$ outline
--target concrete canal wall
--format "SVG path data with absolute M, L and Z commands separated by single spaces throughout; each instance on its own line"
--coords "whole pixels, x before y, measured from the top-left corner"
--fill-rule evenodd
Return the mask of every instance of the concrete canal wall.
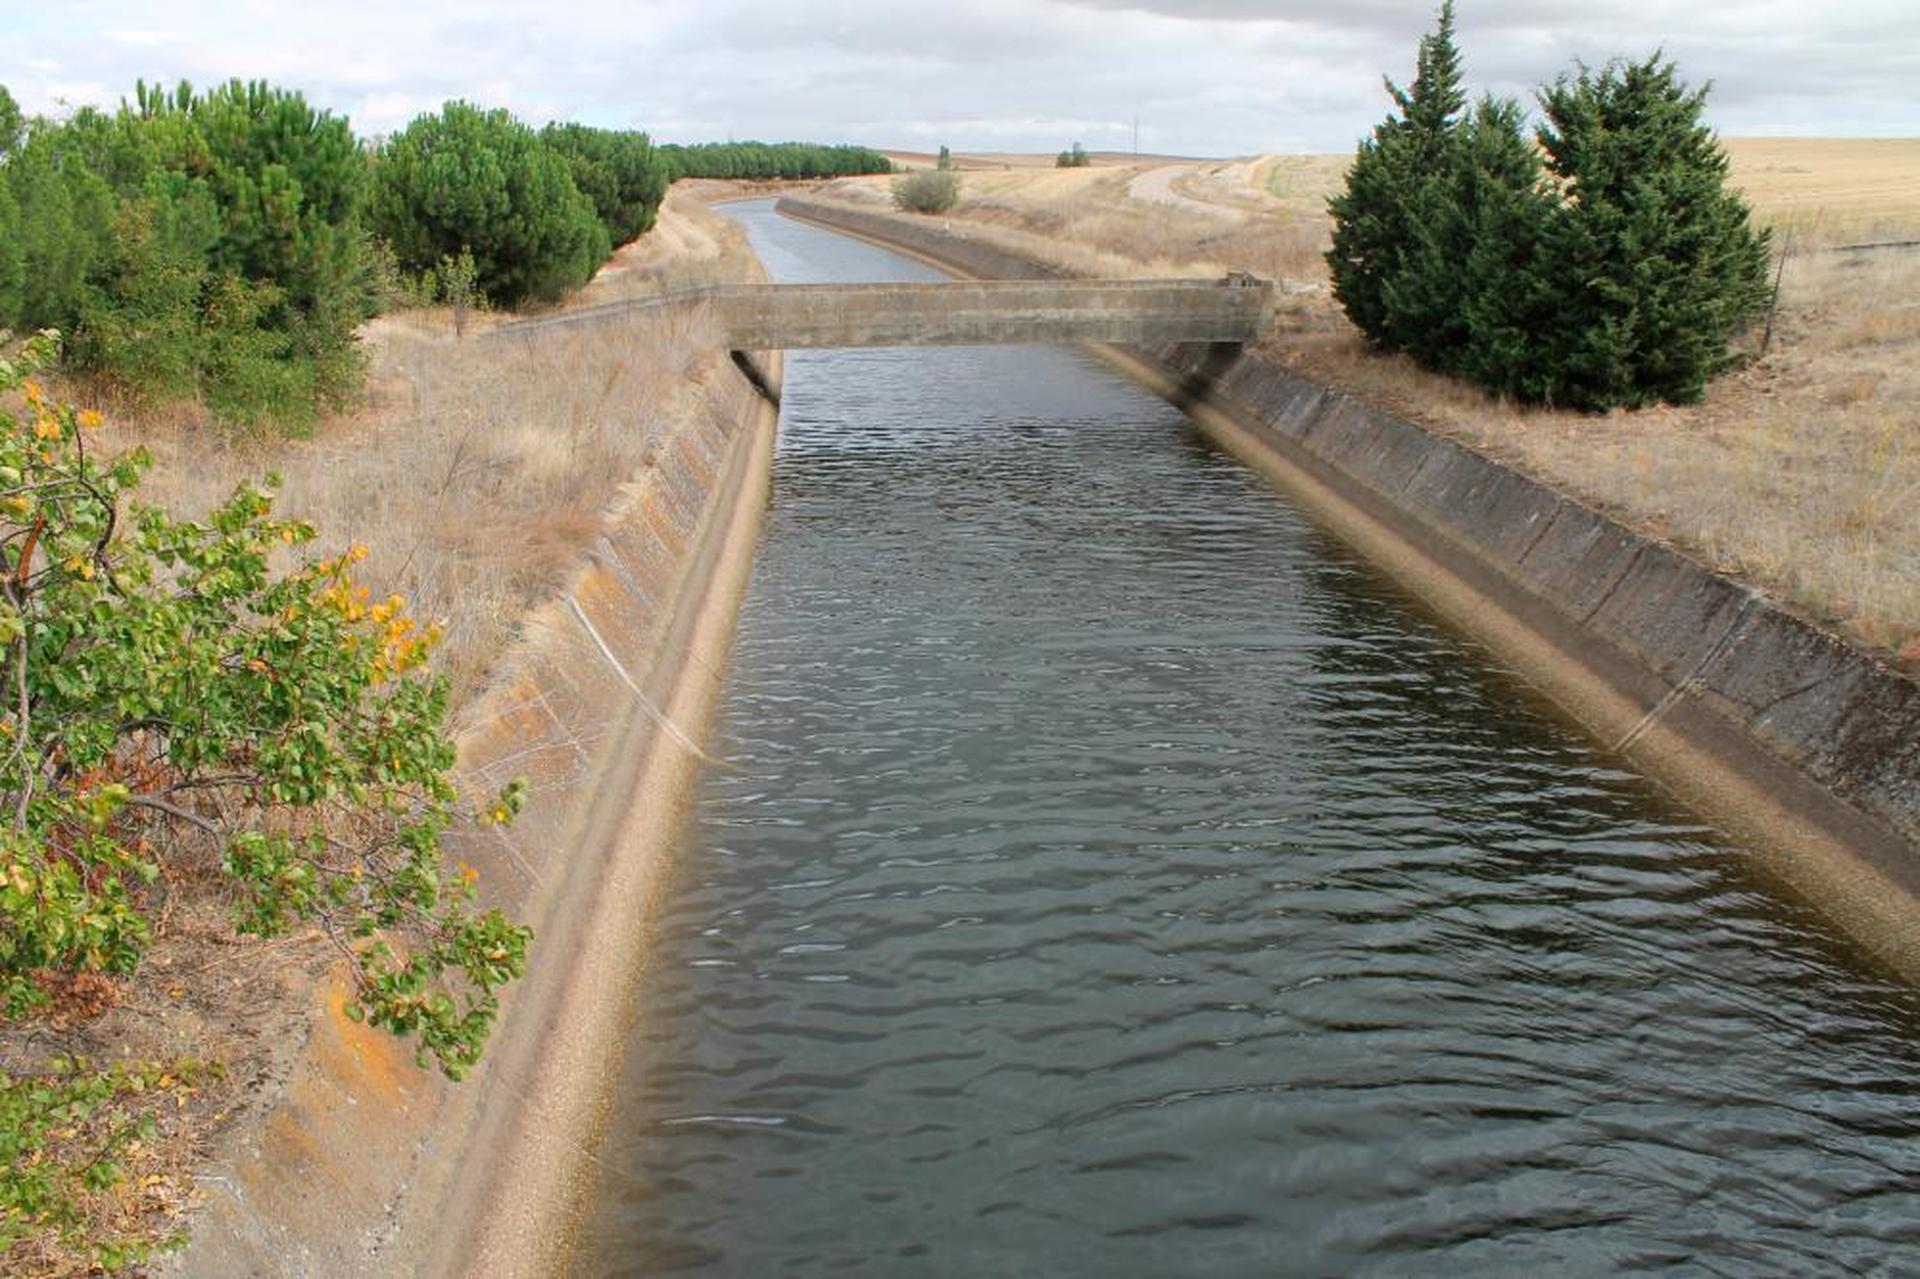
M 1765 869 L 1825 909 L 1878 958 L 1920 981 L 1920 683 L 1726 577 L 1517 471 L 1428 430 L 1229 347 L 1169 343 L 1149 348 L 1093 348 L 1132 377 L 1187 409 L 1211 437 L 1273 480 L 1309 513 L 1361 551 L 1633 763 L 1753 849 Z M 780 212 L 897 248 L 966 274 L 1008 278 L 1048 277 L 1051 269 L 945 229 L 931 220 L 788 197 Z
M 484 795 L 515 776 L 530 780 L 526 805 L 514 827 L 465 830 L 450 836 L 448 856 L 477 868 L 486 898 L 537 929 L 526 979 L 506 992 L 502 1017 L 479 1069 L 457 1086 L 416 1066 L 407 1045 L 344 1016 L 350 988 L 340 972 L 318 992 L 311 1036 L 265 1114 L 241 1123 L 201 1179 L 209 1195 L 186 1250 L 165 1265 L 186 1276 L 547 1275 L 563 1250 L 584 1184 L 588 1151 L 614 1070 L 644 938 L 643 921 L 699 762 L 697 743 L 713 705 L 767 497 L 777 413 L 719 351 L 694 374 L 705 385 L 699 406 L 661 429 L 651 464 L 633 480 L 565 595 L 536 613 L 497 684 L 466 714 L 459 738 L 462 791 Z M 778 385 L 778 355 L 759 361 Z

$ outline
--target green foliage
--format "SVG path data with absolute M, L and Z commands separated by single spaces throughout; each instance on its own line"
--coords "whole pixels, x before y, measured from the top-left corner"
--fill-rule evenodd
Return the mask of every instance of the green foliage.
M 9 152 L 3 174 L 18 210 L 23 285 L 13 311 L 0 314 L 0 326 L 19 331 L 70 323 L 78 316 L 94 266 L 108 254 L 115 200 L 111 187 L 74 152 L 72 135 L 65 129 L 30 129 L 22 143 Z
M 669 177 L 667 161 L 657 153 L 646 133 L 605 130 L 577 124 L 549 124 L 541 135 L 546 144 L 566 157 L 575 186 L 590 199 L 613 244 L 624 244 L 650 229 L 667 189 Z
M 1712 132 L 1700 120 L 1706 92 L 1682 84 L 1674 64 L 1656 54 L 1640 62 L 1611 64 L 1597 74 L 1584 67 L 1541 92 L 1545 121 L 1538 139 L 1565 194 L 1547 265 L 1568 310 L 1563 337 L 1548 352 L 1557 373 L 1550 394 L 1557 402 L 1590 408 L 1698 400 L 1710 379 L 1734 362 L 1727 343 L 1763 309 L 1768 293 L 1768 238 L 1752 230 L 1747 204 L 1725 185 L 1729 162 Z
M 126 1180 L 126 1157 L 136 1143 L 151 1140 L 157 1128 L 151 1106 L 156 1100 L 177 1095 L 213 1069 L 195 1061 L 164 1067 L 149 1063 L 120 1063 L 98 1071 L 79 1059 L 57 1058 L 44 1072 L 17 1077 L 0 1069 L 0 1165 L 7 1170 L 0 1178 L 0 1257 L 26 1236 L 51 1233 L 70 1249 L 84 1251 L 95 1264 L 109 1270 L 146 1261 L 158 1249 L 140 1236 L 89 1235 L 85 1200 Z
M 1075 141 L 1068 150 L 1060 152 L 1056 157 L 1056 167 L 1064 168 L 1087 167 L 1091 165 L 1091 157 L 1084 149 L 1080 142 Z
M 298 425 L 350 394 L 360 378 L 353 331 L 377 304 L 367 285 L 368 245 L 359 223 L 367 165 L 345 120 L 311 108 L 298 93 L 235 81 L 202 94 L 183 83 L 169 93 L 141 84 L 134 99 L 112 114 L 84 109 L 63 125 L 35 120 L 6 154 L 3 181 L 18 226 L 19 288 L 9 289 L 12 253 L 0 248 L 0 327 L 69 329 L 72 362 L 145 400 L 200 395 L 225 418 Z
M 1465 113 L 1450 0 L 1420 47 L 1419 68 L 1410 91 L 1386 83 L 1397 108 L 1359 148 L 1345 190 L 1329 202 L 1336 226 L 1328 259 L 1335 293 L 1352 321 L 1377 345 L 1515 397 L 1594 409 L 1699 398 L 1708 379 L 1732 363 L 1728 342 L 1760 309 L 1766 298 L 1766 238 L 1751 231 L 1746 204 L 1724 187 L 1728 161 L 1699 118 L 1705 94 L 1682 86 L 1671 63 L 1658 58 L 1564 78 L 1540 94 L 1547 120 L 1535 151 L 1524 135 L 1519 104 L 1488 98 Z
M 1446 239 L 1461 256 L 1455 260 L 1466 338 L 1439 367 L 1469 378 L 1495 393 L 1534 402 L 1555 399 L 1554 360 L 1542 357 L 1541 344 L 1563 324 L 1560 291 L 1550 271 L 1553 250 L 1550 238 L 1558 212 L 1558 194 L 1543 179 L 1539 154 L 1523 133 L 1521 108 L 1516 101 L 1485 98 L 1464 126 L 1455 162 L 1456 198 L 1446 211 Z
M 944 212 L 957 203 L 960 187 L 959 173 L 951 170 L 921 170 L 900 175 L 892 181 L 892 196 L 896 207 L 907 211 L 930 214 Z
M 213 354 L 213 343 L 204 340 L 203 327 L 208 320 L 207 293 L 214 273 L 207 259 L 220 234 L 220 213 L 209 190 L 156 174 L 146 194 L 120 203 L 102 260 L 81 303 L 75 351 L 80 366 L 94 370 L 138 404 L 189 397 L 201 392 L 203 361 Z
M 436 636 L 408 618 L 398 597 L 374 604 L 351 576 L 362 550 L 276 572 L 273 554 L 312 541 L 309 525 L 273 519 L 271 490 L 243 488 L 199 523 L 130 503 L 148 461 L 142 452 L 95 458 L 86 438 L 97 417 L 51 399 L 32 375 L 52 363 L 58 343 L 45 332 L 0 366 L 0 681 L 7 689 L 0 732 L 0 1014 L 31 1018 L 60 977 L 133 971 L 151 934 L 152 893 L 167 861 L 215 858 L 228 878 L 238 927 L 265 936 L 311 921 L 353 960 L 355 1017 L 416 1040 L 418 1059 L 457 1079 L 477 1060 L 497 1012 L 497 989 L 523 972 L 529 930 L 474 906 L 473 873 L 442 868 L 439 838 L 456 813 L 443 684 L 421 665 Z M 139 1237 L 93 1234 L 86 1201 L 125 1179 L 124 1157 L 154 1132 L 150 1095 L 183 1085 L 181 1070 L 123 1063 L 103 1071 L 59 1058 L 35 1074 L 0 1073 L 0 1255 L 28 1236 L 53 1235 L 107 1269 L 145 1260 L 154 1246 Z M 183 255 L 206 229 L 142 225 Z M 517 783 L 494 801 L 486 820 L 508 821 L 521 800 Z
M 942 144 L 939 148 L 936 160 L 936 169 L 941 170 L 949 170 L 954 167 L 951 153 L 948 145 Z
M 436 296 L 447 304 L 452 311 L 456 335 L 463 334 L 468 315 L 477 301 L 484 302 L 478 292 L 478 268 L 471 254 L 464 251 L 456 257 L 443 258 L 438 268 L 431 277 Z
M 18 316 L 24 303 L 25 265 L 23 246 L 23 225 L 20 210 L 9 183 L 0 179 L 0 325 L 5 324 L 5 318 Z
M 1450 198 L 1451 163 L 1459 114 L 1464 105 L 1459 54 L 1454 42 L 1452 2 L 1445 0 L 1435 30 L 1421 39 L 1415 80 L 1407 91 L 1386 80 L 1386 87 L 1400 113 L 1388 116 L 1361 146 L 1350 171 L 1347 188 L 1328 203 L 1335 223 L 1328 260 L 1334 294 L 1356 326 L 1386 350 L 1406 349 L 1410 341 L 1434 345 L 1447 339 L 1427 336 L 1426 326 L 1450 305 L 1444 281 L 1430 278 L 1436 245 L 1421 243 L 1421 229 Z
M 18 146 L 24 130 L 24 118 L 14 98 L 4 85 L 0 85 L 0 160 Z
M 884 155 L 864 147 L 841 145 L 821 145 L 792 142 L 772 144 L 751 141 L 689 145 L 667 144 L 658 149 L 670 167 L 671 178 L 766 179 L 810 179 L 892 172 L 891 163 Z
M 436 115 L 423 115 L 389 140 L 378 156 L 372 204 L 373 223 L 405 269 L 419 272 L 464 252 L 472 254 L 481 292 L 493 303 L 509 307 L 528 301 L 550 301 L 586 281 L 611 250 L 611 238 L 589 198 L 574 183 L 568 158 L 504 110 L 485 111 L 466 102 L 450 102 Z
M 1485 97 L 1445 133 L 1437 180 L 1418 183 L 1401 209 L 1408 223 L 1395 270 L 1382 283 L 1381 302 L 1386 311 L 1385 344 L 1399 348 L 1430 368 L 1499 381 L 1528 371 L 1508 368 L 1491 350 L 1487 326 L 1552 320 L 1523 305 L 1524 320 L 1496 309 L 1535 301 L 1536 269 L 1552 204 L 1537 156 L 1522 133 L 1522 110 L 1516 102 Z M 1515 380 L 1507 389 L 1517 391 L 1524 383 Z
M 557 123 L 537 133 L 507 114 L 457 102 L 417 119 L 373 156 L 358 143 L 345 119 L 312 108 L 299 93 L 235 80 L 206 92 L 138 84 L 133 100 L 111 113 L 84 108 L 66 122 L 23 121 L 13 98 L 0 86 L 0 330 L 68 332 L 67 360 L 137 404 L 197 396 L 228 421 L 300 429 L 353 394 L 364 373 L 354 337 L 358 325 L 387 305 L 446 299 L 462 317 L 469 305 L 552 301 L 589 279 L 613 248 L 651 229 L 669 182 L 676 177 L 813 178 L 891 171 L 885 156 L 861 147 L 747 143 L 655 148 L 646 134 Z
M 0 411 L 0 680 L 8 690 L 0 731 L 0 1003 L 9 1017 L 27 1015 L 46 999 L 36 973 L 131 972 L 150 934 L 147 894 L 167 857 L 215 857 L 231 881 L 237 925 L 266 936 L 310 920 L 354 959 L 358 1012 L 373 1024 L 418 1037 L 418 1055 L 457 1079 L 476 1059 L 497 1010 L 496 989 L 522 971 L 529 932 L 493 912 L 475 913 L 471 881 L 440 866 L 440 837 L 456 813 L 452 746 L 444 730 L 446 685 L 422 666 L 436 634 L 406 617 L 401 599 L 372 603 L 351 575 L 362 550 L 276 572 L 273 553 L 314 539 L 310 525 L 273 519 L 271 488 L 244 488 L 198 523 L 127 503 L 147 464 L 142 452 L 99 460 L 86 447 L 90 416 L 50 400 L 29 375 L 54 355 L 51 334 L 29 341 L 20 364 L 0 362 L 0 394 L 19 392 L 24 412 Z M 493 809 L 504 820 L 519 802 L 512 790 Z

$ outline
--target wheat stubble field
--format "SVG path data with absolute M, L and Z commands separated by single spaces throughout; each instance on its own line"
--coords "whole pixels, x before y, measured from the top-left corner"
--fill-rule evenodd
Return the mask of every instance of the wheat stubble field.
M 1347 156 L 1275 156 L 1186 163 L 1174 174 L 1162 158 L 1060 171 L 1029 167 L 964 173 L 961 201 L 946 217 L 950 226 L 1077 272 L 1108 275 L 1210 275 L 1240 267 L 1280 280 L 1288 294 L 1267 351 L 1302 373 L 1384 405 L 1511 462 L 1727 571 L 1912 669 L 1920 669 L 1920 248 L 1898 243 L 1920 240 L 1920 139 L 1729 139 L 1732 181 L 1746 193 L 1759 223 L 1771 227 L 1781 268 L 1779 306 L 1764 354 L 1755 331 L 1747 365 L 1720 380 L 1701 404 L 1597 415 L 1516 406 L 1369 349 L 1325 290 L 1326 197 L 1340 187 Z M 884 179 L 835 183 L 828 193 L 872 208 L 886 201 Z M 1219 212 L 1192 210 L 1188 200 L 1218 205 Z M 1168 188 L 1183 200 L 1150 198 Z

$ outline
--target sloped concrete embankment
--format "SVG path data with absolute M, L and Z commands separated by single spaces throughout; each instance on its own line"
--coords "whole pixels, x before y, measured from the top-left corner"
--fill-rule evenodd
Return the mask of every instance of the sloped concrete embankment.
M 1880 959 L 1920 981 L 1920 683 L 1727 578 L 1524 474 L 1409 422 L 1231 348 L 1189 344 L 1150 349 L 1094 348 L 1134 378 L 1188 410 L 1212 438 L 1270 478 L 1301 506 L 1570 713 L 1594 735 L 1750 847 L 1763 868 L 1820 906 Z M 967 274 L 1009 278 L 1045 277 L 1053 270 L 918 219 L 787 198 L 781 212 L 894 247 Z
M 537 928 L 527 978 L 506 994 L 502 1018 L 480 1068 L 458 1086 L 416 1066 L 406 1046 L 343 1015 L 350 991 L 341 973 L 319 992 L 311 1036 L 279 1095 L 256 1121 L 244 1122 L 202 1179 L 210 1198 L 173 1270 L 189 1276 L 550 1275 L 563 1254 L 625 1021 L 647 915 L 699 757 L 696 744 L 712 706 L 767 497 L 775 423 L 774 409 L 718 351 L 695 374 L 705 388 L 698 407 L 662 428 L 649 466 L 628 486 L 566 594 L 533 616 L 502 677 L 467 715 L 458 740 L 463 788 L 485 795 L 515 776 L 530 780 L 526 806 L 513 828 L 457 831 L 448 854 L 476 868 L 487 899 Z M 778 357 L 760 363 L 778 385 Z

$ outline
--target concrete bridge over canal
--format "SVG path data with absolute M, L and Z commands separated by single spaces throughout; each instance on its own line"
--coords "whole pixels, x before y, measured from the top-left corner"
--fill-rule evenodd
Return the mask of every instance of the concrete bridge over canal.
M 1148 346 L 1173 342 L 1245 343 L 1254 340 L 1272 322 L 1272 283 L 1239 273 L 1220 280 L 1012 280 L 905 283 L 712 286 L 649 299 L 602 304 L 500 326 L 494 334 L 602 324 L 667 307 L 707 306 L 724 332 L 726 345 L 737 351 L 832 347 L 939 345 L 1111 343 Z

